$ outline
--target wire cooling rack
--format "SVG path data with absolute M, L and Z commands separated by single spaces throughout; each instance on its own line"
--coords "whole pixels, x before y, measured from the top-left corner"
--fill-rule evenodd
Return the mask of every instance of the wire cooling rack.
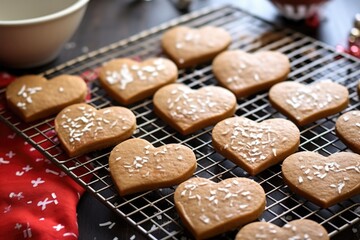
M 277 50 L 287 55 L 291 61 L 291 72 L 288 80 L 306 83 L 329 78 L 348 87 L 350 94 L 350 106 L 343 112 L 358 108 L 360 104 L 356 90 L 357 83 L 360 78 L 360 62 L 348 55 L 339 53 L 322 43 L 291 30 L 279 28 L 240 9 L 230 6 L 210 8 L 189 14 L 93 52 L 87 54 L 43 73 L 48 79 L 61 74 L 78 74 L 89 78 L 96 73 L 95 69 L 108 60 L 119 57 L 134 57 L 143 59 L 163 55 L 160 45 L 161 34 L 170 27 L 179 24 L 195 27 L 210 25 L 222 27 L 231 33 L 233 40 L 230 49 L 242 49 L 249 52 L 264 50 Z M 252 178 L 266 190 L 267 207 L 260 219 L 281 226 L 293 219 L 305 218 L 314 220 L 324 226 L 332 237 L 360 220 L 360 197 L 356 196 L 327 209 L 323 209 L 292 193 L 283 183 L 280 165 L 274 166 L 254 177 L 249 176 L 246 172 L 215 152 L 211 144 L 211 127 L 199 131 L 189 136 L 182 136 L 157 117 L 154 113 L 151 98 L 128 107 L 136 114 L 138 127 L 133 136 L 147 140 L 156 146 L 171 143 L 181 143 L 193 149 L 199 163 L 195 175 L 218 181 L 235 176 Z M 110 178 L 108 167 L 108 157 L 111 149 L 97 151 L 80 158 L 69 158 L 59 145 L 54 130 L 53 118 L 29 124 L 23 123 L 6 108 L 1 108 L 0 118 L 25 138 L 35 147 L 106 205 L 128 221 L 151 239 L 182 239 L 190 237 L 184 229 L 174 207 L 173 200 L 174 187 L 165 188 L 124 197 L 119 197 Z M 334 124 L 340 113 L 301 128 L 301 144 L 299 150 L 317 151 L 323 155 L 327 155 L 341 151 L 348 151 L 347 147 L 334 134 Z M 270 106 L 266 91 L 248 98 L 238 100 L 236 115 L 259 121 L 275 117 L 284 117 Z M 195 89 L 205 86 L 217 84 L 208 63 L 192 69 L 179 70 L 179 81 Z M 102 108 L 118 104 L 108 97 L 95 78 L 91 83 L 91 99 L 89 103 L 97 108 Z M 0 101 L 5 102 L 5 89 L 0 89 Z M 221 238 L 230 239 L 234 237 L 235 232 L 224 234 Z M 89 182 L 84 181 L 89 175 L 93 176 Z

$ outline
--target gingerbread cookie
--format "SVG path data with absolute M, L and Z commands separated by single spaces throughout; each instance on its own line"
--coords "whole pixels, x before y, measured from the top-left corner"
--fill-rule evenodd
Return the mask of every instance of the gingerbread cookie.
M 262 187 L 254 181 L 246 178 L 234 178 L 226 179 L 218 183 L 202 178 L 192 178 L 179 185 L 175 191 L 174 198 L 175 206 L 184 225 L 189 229 L 196 239 L 202 239 L 209 238 L 233 229 L 257 219 L 261 215 L 265 208 L 265 193 Z
M 291 190 L 297 194 L 302 196 L 307 199 L 324 208 L 329 207 L 337 203 L 347 199 L 360 193 L 360 155 L 354 153 L 346 152 L 336 153 L 326 157 L 314 152 L 298 152 L 285 159 L 282 165 L 282 171 L 284 180 Z
M 322 81 L 320 82 L 316 82 L 310 85 L 305 85 L 295 82 L 284 82 L 274 85 L 269 92 L 269 98 L 272 105 L 282 113 L 287 116 L 296 124 L 300 126 L 303 126 L 339 112 L 343 110 L 347 107 L 349 100 L 349 94 L 347 88 L 339 84 L 329 81 Z
M 297 127 L 290 121 L 283 119 L 269 119 L 259 123 L 243 117 L 232 117 L 217 123 L 212 132 L 212 140 L 215 150 L 244 169 L 251 175 L 256 175 L 267 168 L 280 162 L 293 153 L 297 151 L 300 141 L 300 133 Z
M 184 135 L 189 134 L 206 127 L 214 124 L 221 120 L 233 115 L 236 109 L 236 99 L 233 93 L 224 88 L 213 86 L 207 86 L 197 90 L 193 90 L 182 84 L 171 84 L 162 88 L 155 93 L 153 100 L 155 113 L 175 129 Z
M 285 80 L 290 70 L 290 62 L 286 55 L 279 52 L 273 51 L 256 52 L 252 54 L 239 50 L 233 50 L 231 51 L 226 51 L 218 55 L 214 60 L 212 66 L 213 72 L 220 84 L 234 93 L 238 98 L 245 97 L 270 88 L 274 84 Z
M 133 113 L 129 110 L 123 107 L 110 107 L 98 110 L 87 104 L 74 104 L 62 110 L 55 118 L 55 131 L 57 132 L 60 142 L 67 153 L 71 157 L 83 154 L 92 151 L 112 146 L 130 137 L 136 128 L 136 119 Z
M 210 26 L 206 26 L 198 29 L 191 28 L 184 26 L 177 26 L 165 32 L 162 38 L 162 47 L 165 52 L 180 68 L 191 67 L 211 60 L 218 54 L 228 48 L 231 42 L 231 37 L 229 33 L 222 28 Z
M 77 103 L 84 102 L 87 91 L 87 87 L 82 78 L 70 75 L 60 75 L 48 81 L 47 79 L 41 76 L 33 75 L 28 75 L 18 78 L 7 87 L 6 92 L 6 97 L 8 105 L 12 111 L 22 118 L 26 123 L 50 116 L 57 113 L 67 106 Z
M 321 225 L 314 221 L 305 219 L 291 221 L 285 225 L 281 228 L 271 223 L 263 222 L 257 222 L 251 223 L 241 228 L 239 232 L 236 236 L 235 240 L 252 240 L 256 239 L 267 240 L 272 240 L 276 239 L 281 240 L 286 240 L 290 239 L 297 240 L 295 239 L 301 240 L 305 239 L 312 240 L 328 240 L 330 239 L 326 230 Z
M 360 111 L 355 110 L 346 113 L 342 115 L 337 119 L 335 127 L 336 133 L 337 135 L 341 140 L 343 142 L 353 151 L 360 154 Z
M 118 144 L 111 152 L 109 159 L 109 167 L 112 178 L 121 196 L 143 191 L 173 186 L 179 184 L 192 176 L 196 169 L 197 163 L 195 155 L 191 149 L 185 146 L 178 144 L 170 144 L 155 148 L 152 144 L 145 140 L 139 139 L 130 139 Z
M 125 58 L 118 59 L 115 59 L 108 62 L 103 65 L 100 70 L 99 75 L 100 82 L 103 87 L 111 97 L 122 104 L 127 105 L 133 103 L 151 96 L 160 88 L 165 85 L 176 81 L 178 73 L 176 65 L 168 59 L 158 58 L 149 59 L 142 62 L 138 62 Z

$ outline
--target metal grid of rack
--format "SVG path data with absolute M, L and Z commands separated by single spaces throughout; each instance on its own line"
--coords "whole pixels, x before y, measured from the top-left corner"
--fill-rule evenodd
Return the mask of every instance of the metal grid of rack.
M 350 94 L 350 105 L 345 111 L 356 109 L 360 106 L 356 89 L 360 75 L 360 61 L 335 51 L 324 44 L 291 30 L 279 28 L 240 9 L 230 6 L 210 8 L 189 14 L 93 52 L 87 54 L 45 72 L 44 75 L 49 78 L 62 74 L 78 74 L 86 77 L 95 74 L 95 69 L 108 60 L 119 57 L 134 57 L 142 59 L 163 55 L 159 41 L 163 32 L 172 26 L 182 24 L 193 27 L 212 25 L 222 27 L 231 33 L 233 40 L 230 49 L 242 49 L 249 52 L 265 50 L 277 50 L 287 55 L 291 61 L 291 72 L 288 80 L 306 83 L 329 78 L 348 87 Z M 132 137 L 144 138 L 156 146 L 171 143 L 181 143 L 193 149 L 198 161 L 198 167 L 194 175 L 218 181 L 234 176 L 252 178 L 266 190 L 267 207 L 260 219 L 281 226 L 293 219 L 308 218 L 316 221 L 325 226 L 331 237 L 360 220 L 360 197 L 356 196 L 327 209 L 323 209 L 292 193 L 283 183 L 280 165 L 276 165 L 253 177 L 249 176 L 246 172 L 214 151 L 211 142 L 211 126 L 188 136 L 182 136 L 157 117 L 154 113 L 151 98 L 127 107 L 129 107 L 137 117 L 138 128 Z M 6 108 L 0 108 L 0 118 L 25 138 L 36 148 L 84 187 L 102 202 L 128 221 L 151 239 L 179 239 L 184 236 L 188 236 L 182 225 L 174 207 L 173 200 L 174 187 L 161 189 L 119 198 L 109 175 L 107 160 L 111 149 L 97 151 L 80 158 L 69 158 L 60 147 L 54 131 L 53 118 L 29 124 L 23 123 Z M 299 150 L 317 151 L 324 155 L 347 150 L 347 147 L 335 136 L 334 125 L 340 113 L 301 128 L 301 144 Z M 238 100 L 236 115 L 246 117 L 256 121 L 283 116 L 270 106 L 266 91 L 248 98 Z M 205 86 L 217 84 L 208 63 L 192 69 L 179 70 L 179 81 L 195 89 Z M 98 108 L 102 108 L 118 104 L 108 97 L 95 78 L 91 83 L 91 99 L 88 103 Z M 5 102 L 5 89 L 0 89 L 0 102 Z M 224 238 L 232 238 L 236 232 L 224 234 Z M 93 176 L 90 181 L 84 181 L 89 175 Z

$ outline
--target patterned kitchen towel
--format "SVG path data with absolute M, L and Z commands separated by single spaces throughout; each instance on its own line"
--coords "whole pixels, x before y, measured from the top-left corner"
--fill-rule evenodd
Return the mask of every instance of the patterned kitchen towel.
M 75 182 L 28 143 L 20 136 L 15 133 L 6 125 L 0 121 L 0 181 L 2 185 L 0 188 L 0 239 L 14 240 L 25 239 L 35 239 L 39 240 L 58 239 L 77 239 L 78 233 L 76 210 L 77 204 L 84 189 Z M 0 73 L 0 87 L 4 87 L 15 78 L 7 73 Z

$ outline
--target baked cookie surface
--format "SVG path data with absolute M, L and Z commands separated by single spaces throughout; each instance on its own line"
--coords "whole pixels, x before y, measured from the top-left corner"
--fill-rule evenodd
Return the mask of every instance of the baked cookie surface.
M 256 219 L 261 215 L 265 208 L 265 193 L 262 187 L 254 181 L 246 178 L 232 178 L 226 179 L 218 183 L 212 181 L 204 178 L 191 178 L 178 186 L 175 191 L 174 198 L 175 206 L 183 223 L 190 231 L 196 239 L 202 239 L 209 238 L 233 229 Z
M 172 127 L 182 134 L 185 135 L 189 134 L 201 129 L 212 125 L 234 114 L 236 109 L 236 99 L 233 93 L 226 89 L 214 86 L 208 86 L 195 90 L 194 90 L 183 84 L 170 84 L 158 90 L 155 94 L 153 100 L 155 113 Z
M 336 120 L 335 131 L 336 131 L 336 135 L 353 151 L 359 154 L 360 154 L 360 111 L 356 110 L 353 110 L 342 115 Z
M 259 123 L 243 117 L 232 117 L 224 120 L 216 124 L 212 132 L 212 140 L 215 150 L 244 169 L 251 175 L 255 175 L 271 166 L 280 162 L 292 153 L 296 152 L 300 143 L 300 133 L 297 127 L 290 121 L 283 119 L 269 119 Z
M 57 113 L 67 106 L 77 103 L 84 102 L 87 92 L 87 86 L 83 79 L 77 76 L 69 75 L 61 75 L 49 80 L 43 77 L 35 75 L 27 75 L 18 78 L 9 85 L 6 90 L 6 97 L 8 105 L 12 111 L 22 118 L 25 122 L 29 122 L 45 118 Z
M 55 130 L 57 133 L 62 146 L 70 157 L 80 155 L 85 153 L 115 145 L 131 136 L 136 128 L 136 119 L 134 114 L 129 109 L 122 107 L 110 107 L 98 110 L 87 104 L 74 104 L 62 110 L 55 118 Z
M 129 139 L 117 145 L 111 152 L 109 159 L 109 167 L 112 178 L 121 196 L 143 191 L 173 186 L 179 184 L 192 176 L 196 168 L 197 164 L 195 155 L 191 149 L 181 144 L 169 144 L 156 148 L 146 140 L 140 139 Z
M 184 26 L 178 26 L 166 31 L 163 35 L 161 41 L 163 50 L 176 64 L 180 68 L 191 67 L 211 60 L 218 54 L 228 48 L 231 42 L 231 36 L 227 31 L 221 28 L 212 26 L 207 26 L 197 29 Z
M 348 152 L 339 152 L 326 157 L 314 152 L 298 152 L 287 157 L 282 164 L 282 171 L 285 182 L 293 192 L 324 208 L 326 208 L 347 199 L 360 193 L 360 155 Z
M 170 60 L 163 58 L 154 58 L 139 62 L 126 58 L 118 58 L 120 59 L 115 59 L 108 62 L 103 65 L 100 70 L 99 75 L 100 82 L 102 86 L 112 98 L 122 104 L 127 105 L 144 99 L 151 96 L 160 88 L 165 85 L 176 81 L 178 74 L 177 66 Z
M 239 50 L 233 50 L 231 51 L 226 51 L 219 54 L 214 60 L 212 64 L 213 73 L 221 85 L 234 93 L 238 98 L 245 97 L 252 95 L 260 91 L 268 89 L 273 85 L 286 79 L 290 70 L 290 62 L 286 55 L 275 51 L 266 51 L 253 53 L 249 53 Z
M 349 98 L 349 94 L 347 88 L 339 84 L 329 81 L 322 81 L 307 85 L 295 82 L 284 82 L 276 84 L 269 90 L 269 99 L 273 107 L 275 108 L 288 117 L 298 126 L 303 126 L 339 112 L 343 110 L 348 106 Z
M 285 225 L 281 228 L 274 224 L 265 222 L 257 222 L 251 223 L 241 228 L 239 232 L 236 236 L 235 240 L 252 240 L 256 239 L 267 240 L 272 240 L 276 239 L 280 240 L 297 239 L 326 240 L 330 239 L 326 230 L 321 225 L 314 221 L 305 219 L 301 219 L 292 221 Z

